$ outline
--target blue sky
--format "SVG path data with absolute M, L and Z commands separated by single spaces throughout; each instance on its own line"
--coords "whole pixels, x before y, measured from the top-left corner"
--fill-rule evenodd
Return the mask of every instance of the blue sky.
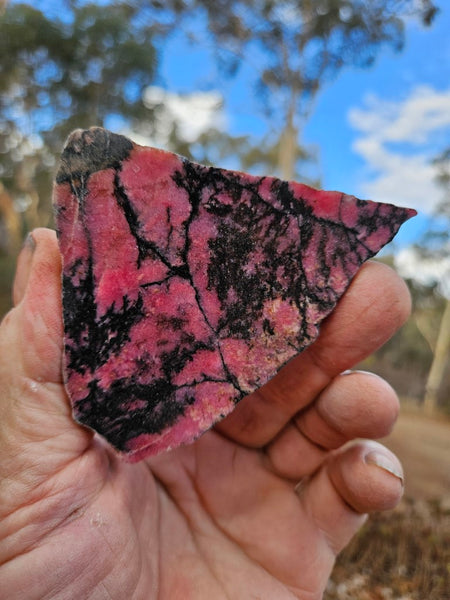
M 434 173 L 428 162 L 450 143 L 450 2 L 441 2 L 442 10 L 432 29 L 423 28 L 416 23 L 411 23 L 407 32 L 405 48 L 402 53 L 394 53 L 386 48 L 380 55 L 374 68 L 367 70 L 349 70 L 342 73 L 338 80 L 328 87 L 320 97 L 314 114 L 305 131 L 305 139 L 317 142 L 321 149 L 323 178 L 325 186 L 354 190 L 355 194 L 380 200 L 409 205 L 419 210 L 419 216 L 406 224 L 399 238 L 399 243 L 416 239 L 429 224 L 428 216 L 442 196 L 442 192 L 433 182 Z M 333 122 L 334 135 L 332 139 L 328 134 L 326 122 Z M 387 132 L 388 125 L 397 125 L 397 132 Z M 385 156 L 376 156 L 381 144 Z M 394 175 L 390 170 L 395 168 L 398 174 Z

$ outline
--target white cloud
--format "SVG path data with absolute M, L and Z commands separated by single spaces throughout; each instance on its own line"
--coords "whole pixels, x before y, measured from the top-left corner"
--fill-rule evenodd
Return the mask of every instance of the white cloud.
M 146 142 L 162 146 L 167 146 L 174 124 L 177 128 L 178 136 L 186 142 L 193 142 L 203 133 L 213 127 L 217 129 L 224 129 L 226 125 L 226 120 L 223 108 L 223 98 L 217 91 L 205 92 L 196 92 L 183 95 L 170 92 L 156 86 L 151 86 L 145 90 L 143 99 L 146 106 L 154 111 L 155 120 L 152 125 L 152 140 L 146 138 Z
M 369 172 L 369 177 L 362 185 L 362 193 L 377 200 L 413 207 L 430 214 L 442 197 L 442 190 L 436 182 L 436 169 L 430 162 L 442 150 L 444 137 L 450 135 L 450 89 L 446 91 L 439 91 L 420 85 L 405 100 L 397 102 L 383 100 L 373 95 L 367 98 L 365 108 L 352 108 L 349 112 L 350 123 L 360 134 L 352 148 L 365 159 Z
M 395 258 L 395 264 L 399 272 L 403 277 L 414 279 L 423 284 L 428 285 L 437 282 L 440 291 L 446 298 L 450 298 L 450 255 L 446 257 L 438 257 L 434 258 L 430 257 L 424 258 L 420 254 L 414 247 L 409 247 L 401 250 Z

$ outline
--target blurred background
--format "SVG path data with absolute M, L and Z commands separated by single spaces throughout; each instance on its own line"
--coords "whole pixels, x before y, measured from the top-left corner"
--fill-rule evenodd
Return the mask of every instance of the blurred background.
M 397 427 L 387 442 L 400 456 L 406 469 L 405 502 L 392 514 L 375 516 L 342 557 L 329 584 L 327 599 L 450 600 L 450 76 L 450 3 L 446 0 L 89 0 L 37 0 L 23 2 L 0 0 L 0 317 L 11 307 L 10 293 L 16 258 L 27 232 L 37 226 L 53 227 L 51 199 L 52 183 L 65 138 L 75 128 L 99 125 L 129 136 L 137 142 L 174 151 L 202 163 L 279 176 L 372 199 L 416 208 L 420 214 L 406 225 L 379 258 L 399 271 L 410 285 L 414 312 L 402 331 L 361 366 L 387 378 L 399 393 L 404 408 Z

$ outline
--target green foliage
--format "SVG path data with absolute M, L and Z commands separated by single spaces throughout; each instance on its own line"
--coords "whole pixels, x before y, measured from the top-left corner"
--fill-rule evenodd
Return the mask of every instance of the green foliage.
M 191 5 L 202 8 L 205 12 L 212 35 L 216 43 L 216 54 L 224 74 L 234 75 L 245 57 L 255 57 L 260 65 L 254 83 L 266 111 L 272 117 L 278 118 L 280 152 L 278 158 L 278 174 L 287 179 L 295 177 L 297 161 L 294 155 L 302 122 L 309 115 L 313 100 L 318 91 L 345 66 L 369 67 L 373 63 L 381 46 L 387 44 L 399 51 L 403 46 L 405 20 L 412 16 L 419 17 L 426 25 L 431 23 L 437 11 L 431 0 L 320 0 L 262 0 L 256 3 L 251 0 L 192 0 Z
M 93 2 L 67 3 L 60 12 L 64 17 L 46 15 L 43 11 L 24 4 L 12 4 L 0 20 L 0 149 L 3 156 L 1 176 L 10 193 L 17 195 L 37 190 L 41 198 L 50 198 L 53 167 L 67 134 L 76 127 L 87 127 L 94 124 L 103 125 L 107 117 L 115 114 L 131 122 L 136 122 L 145 117 L 146 111 L 141 98 L 143 90 L 154 78 L 157 64 L 157 53 L 153 40 L 167 27 L 155 22 L 139 18 L 139 6 L 119 0 L 105 7 Z
M 373 63 L 382 44 L 389 44 L 399 51 L 403 47 L 405 19 L 412 16 L 418 17 L 427 25 L 431 23 L 437 11 L 431 0 L 416 2 L 411 0 L 323 0 L 316 2 L 309 0 L 266 0 L 256 3 L 251 0 L 197 0 L 193 3 L 206 11 L 211 31 L 219 43 L 218 49 L 226 45 L 232 53 L 228 59 L 236 67 L 236 55 L 241 57 L 254 51 L 259 57 L 263 52 L 266 62 L 260 74 L 260 84 L 271 89 L 289 89 L 304 97 L 316 93 L 325 80 L 329 80 L 342 68 L 347 65 L 366 67 Z

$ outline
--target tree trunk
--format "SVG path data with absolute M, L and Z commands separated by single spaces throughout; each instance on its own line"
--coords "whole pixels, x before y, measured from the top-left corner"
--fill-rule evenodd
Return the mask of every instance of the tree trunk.
M 0 181 L 0 222 L 2 222 L 6 234 L 4 239 L 0 239 L 0 249 L 14 257 L 21 246 L 21 222 L 18 213 L 15 211 L 12 199 Z
M 298 130 L 295 124 L 295 116 L 297 103 L 296 92 L 292 89 L 287 112 L 285 126 L 280 136 L 278 154 L 278 168 L 282 179 L 290 181 L 294 179 L 295 173 L 295 166 L 297 153 L 298 135 Z
M 424 411 L 430 414 L 436 412 L 438 400 L 438 393 L 444 376 L 445 370 L 449 355 L 450 347 L 450 299 L 447 299 L 446 305 L 444 310 L 439 329 L 438 337 L 436 342 L 432 364 L 427 378 L 426 389 L 423 406 Z

